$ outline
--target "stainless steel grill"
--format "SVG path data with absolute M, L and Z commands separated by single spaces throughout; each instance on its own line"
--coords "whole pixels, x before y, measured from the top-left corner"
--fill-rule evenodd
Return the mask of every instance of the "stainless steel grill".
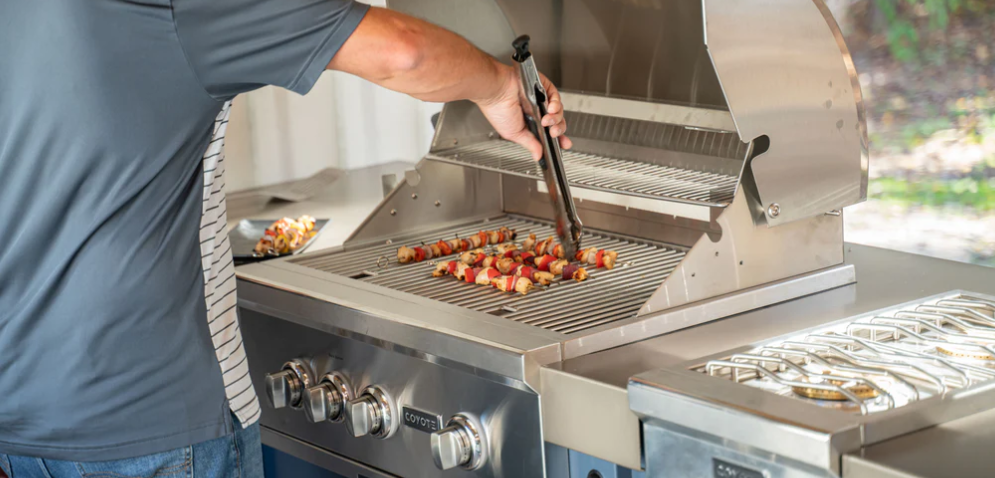
M 809 400 L 818 405 L 866 414 L 884 411 L 995 379 L 995 302 L 973 296 L 958 294 L 837 324 L 766 345 L 719 360 L 712 360 L 693 370 L 765 390 L 779 395 Z
M 719 207 L 725 207 L 733 200 L 739 176 L 710 173 L 648 163 L 616 159 L 594 154 L 565 150 L 563 157 L 571 186 L 683 203 Z M 525 149 L 509 141 L 494 140 L 441 151 L 428 155 L 429 159 L 457 164 L 524 177 L 542 179 L 536 163 Z
M 396 263 L 397 243 L 369 246 L 349 251 L 307 256 L 291 261 L 298 265 L 461 306 L 541 328 L 569 334 L 635 316 L 641 306 L 681 261 L 686 252 L 665 245 L 588 230 L 583 237 L 583 246 L 614 250 L 619 253 L 619 265 L 612 270 L 592 269 L 588 280 L 582 283 L 559 281 L 526 295 L 504 293 L 495 289 L 457 281 L 447 277 L 437 278 L 431 276 L 436 261 L 403 265 Z M 431 231 L 403 241 L 411 246 L 459 236 L 465 237 L 484 229 L 495 229 L 504 226 L 518 231 L 520 240 L 531 232 L 542 238 L 554 235 L 553 227 L 547 222 L 510 215 L 483 222 L 477 222 L 453 228 Z M 438 259 L 451 260 L 456 255 Z

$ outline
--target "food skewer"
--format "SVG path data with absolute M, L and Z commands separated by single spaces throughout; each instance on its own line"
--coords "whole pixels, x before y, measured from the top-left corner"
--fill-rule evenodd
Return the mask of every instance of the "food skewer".
M 464 239 L 458 238 L 446 241 L 441 240 L 433 244 L 413 247 L 401 246 L 397 252 L 397 259 L 399 263 L 404 264 L 429 260 L 433 258 L 446 256 L 458 252 L 462 252 L 480 248 L 491 244 L 495 245 L 514 240 L 517 236 L 517 231 L 502 226 L 498 231 L 481 231 Z

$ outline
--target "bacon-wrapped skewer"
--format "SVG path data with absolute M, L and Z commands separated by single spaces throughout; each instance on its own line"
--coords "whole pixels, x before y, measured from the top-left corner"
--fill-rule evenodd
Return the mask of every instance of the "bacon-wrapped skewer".
M 506 227 L 503 227 L 496 231 L 482 231 L 467 238 L 457 238 L 450 240 L 440 240 L 434 244 L 417 247 L 401 246 L 397 252 L 397 259 L 399 263 L 404 264 L 423 261 L 456 253 L 468 251 L 486 246 L 490 244 L 499 244 L 517 237 L 517 232 Z M 313 223 L 309 226 L 313 229 Z
M 582 251 L 578 251 L 576 255 L 576 259 L 583 264 L 586 264 L 594 266 L 598 268 L 612 269 L 616 262 L 618 253 L 614 251 L 604 250 L 599 250 L 596 248 L 589 248 Z
M 564 266 L 562 270 L 562 275 L 563 279 L 568 280 L 574 280 L 578 282 L 582 282 L 588 278 L 588 274 L 586 270 L 578 265 L 574 264 L 569 264 Z
M 534 286 L 531 280 L 527 278 L 519 276 L 502 276 L 492 279 L 491 284 L 500 290 L 506 292 L 518 292 L 524 295 L 533 290 Z
M 555 279 L 555 275 L 549 272 L 540 271 L 534 267 L 528 266 L 522 266 L 516 270 L 516 275 L 528 278 L 534 282 L 546 286 L 550 284 Z

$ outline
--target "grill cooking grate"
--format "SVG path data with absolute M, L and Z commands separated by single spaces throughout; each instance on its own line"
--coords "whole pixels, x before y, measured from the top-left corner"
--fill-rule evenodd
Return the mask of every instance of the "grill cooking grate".
M 503 293 L 495 289 L 457 281 L 450 277 L 435 278 L 431 276 L 436 262 L 456 259 L 455 255 L 415 264 L 400 265 L 396 261 L 396 249 L 402 245 L 413 246 L 458 236 L 465 237 L 482 230 L 493 230 L 503 226 L 518 230 L 519 242 L 533 232 L 541 239 L 555 234 L 549 223 L 513 216 L 506 217 L 423 234 L 415 239 L 339 252 L 306 256 L 290 261 L 298 265 L 453 304 L 542 328 L 568 334 L 632 317 L 681 261 L 686 252 L 655 243 L 613 236 L 596 231 L 584 232 L 583 246 L 615 250 L 619 253 L 619 263 L 614 270 L 588 269 L 591 278 L 581 284 L 571 281 L 555 282 L 549 286 L 525 295 Z
M 571 186 L 691 204 L 718 207 L 726 206 L 733 200 L 738 180 L 736 176 L 702 172 L 652 164 L 611 158 L 572 151 L 563 151 L 563 159 Z M 430 159 L 541 180 L 542 175 L 536 163 L 525 149 L 509 141 L 495 140 L 451 149 L 428 155 Z

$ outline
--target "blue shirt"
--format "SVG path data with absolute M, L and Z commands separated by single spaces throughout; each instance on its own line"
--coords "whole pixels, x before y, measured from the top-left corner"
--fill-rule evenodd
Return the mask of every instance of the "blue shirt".
M 231 98 L 264 85 L 279 85 L 304 95 L 365 15 L 367 7 L 348 0 L 7 0 L 0 2 L 0 228 L 5 239 L 0 250 L 0 453 L 79 461 L 114 460 L 164 451 L 215 438 L 257 421 L 261 410 L 250 380 L 238 324 L 234 273 L 225 217 L 223 144 Z M 230 409 L 241 423 L 232 423 Z

